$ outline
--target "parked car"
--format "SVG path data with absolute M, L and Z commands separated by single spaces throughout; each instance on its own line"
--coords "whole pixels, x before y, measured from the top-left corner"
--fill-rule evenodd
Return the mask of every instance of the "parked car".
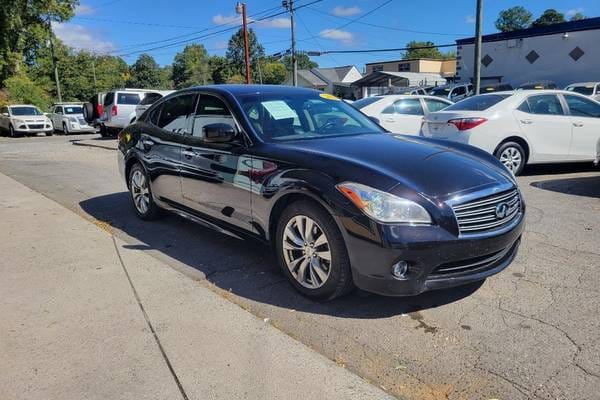
M 442 111 L 430 114 L 425 117 L 421 132 L 423 136 L 465 143 L 476 146 L 496 156 L 509 170 L 518 175 L 526 164 L 580 161 L 592 161 L 595 157 L 594 149 L 596 142 L 600 137 L 600 103 L 573 92 L 550 90 L 519 90 L 519 91 L 485 94 L 469 98 L 450 106 Z
M 596 160 L 595 158 L 594 163 L 597 167 L 598 166 L 600 165 L 600 140 L 599 138 L 596 144 Z
M 47 136 L 51 136 L 53 131 L 52 121 L 34 105 L 8 105 L 0 108 L 0 130 L 8 134 L 12 137 L 19 135 L 31 135 L 39 133 L 43 133 Z
M 517 87 L 517 90 L 541 90 L 556 89 L 558 88 L 555 82 L 547 80 L 543 80 L 539 81 L 527 82 L 522 84 Z
M 600 101 L 600 82 L 585 82 L 583 83 L 575 83 L 568 85 L 564 90 L 574 92 L 590 97 L 595 100 Z
M 103 106 L 104 100 L 106 93 L 101 92 L 92 96 L 89 101 L 92 105 L 92 110 L 93 114 L 89 118 L 85 118 L 93 120 L 89 123 L 91 126 L 98 127 L 101 125 L 99 120 L 104 114 L 103 110 Z M 85 107 L 84 110 L 85 113 Z
M 102 136 L 105 136 L 116 133 L 131 123 L 136 114 L 136 107 L 144 97 L 146 93 L 154 91 L 139 89 L 118 89 L 107 93 L 104 99 L 103 106 L 103 115 L 99 122 L 103 125 L 100 132 Z
M 352 105 L 367 115 L 378 119 L 379 124 L 391 132 L 412 135 L 419 135 L 422 121 L 424 116 L 431 112 L 442 110 L 453 103 L 449 100 L 432 96 L 410 95 L 388 95 L 386 96 L 378 96 L 366 98 L 357 101 Z
M 434 88 L 429 91 L 429 95 L 448 99 L 454 102 L 456 102 L 472 95 L 473 93 L 473 85 L 470 83 L 466 83 L 464 84 L 454 84 L 438 86 Z
M 392 95 L 396 94 L 403 95 L 428 95 L 429 91 L 435 87 L 433 86 L 415 86 L 411 87 L 392 87 L 385 95 Z
M 314 299 L 331 299 L 349 292 L 355 285 L 366 290 L 387 295 L 413 295 L 424 291 L 459 285 L 481 280 L 504 269 L 515 257 L 523 229 L 525 208 L 513 176 L 492 156 L 472 146 L 390 134 L 350 105 L 330 95 L 314 90 L 273 85 L 213 85 L 182 90 L 157 102 L 133 124 L 122 130 L 118 140 L 118 163 L 121 174 L 125 178 L 135 212 L 143 220 L 156 218 L 165 209 L 235 237 L 252 236 L 272 245 L 282 271 L 298 291 Z
M 503 91 L 511 91 L 515 89 L 510 84 L 504 83 L 493 83 L 495 84 L 490 84 L 482 85 L 480 89 L 480 93 L 489 93 Z
M 174 92 L 174 90 L 169 90 L 167 91 L 157 91 L 145 93 L 144 97 L 136 107 L 135 110 L 135 116 L 130 123 L 132 123 L 144 113 L 150 106 L 163 97 L 168 95 Z
M 96 129 L 88 124 L 84 118 L 83 113 L 83 108 L 81 103 L 57 103 L 52 107 L 52 111 L 49 115 L 55 130 L 58 130 L 62 132 L 66 135 L 70 133 L 92 133 L 96 132 Z

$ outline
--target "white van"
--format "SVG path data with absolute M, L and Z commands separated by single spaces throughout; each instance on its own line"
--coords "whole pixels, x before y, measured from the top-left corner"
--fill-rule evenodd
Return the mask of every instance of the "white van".
M 136 89 L 119 89 L 108 92 L 105 96 L 103 106 L 103 115 L 100 121 L 104 129 L 101 128 L 101 134 L 104 136 L 108 134 L 114 134 L 130 124 L 136 115 L 136 108 L 147 93 L 154 92 L 154 90 Z

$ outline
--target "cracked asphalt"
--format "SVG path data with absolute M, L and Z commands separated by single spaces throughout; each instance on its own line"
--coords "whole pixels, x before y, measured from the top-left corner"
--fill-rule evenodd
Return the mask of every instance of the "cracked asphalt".
M 0 171 L 100 225 L 107 225 L 132 248 L 141 249 L 262 318 L 268 318 L 271 324 L 399 398 L 406 399 L 599 399 L 600 377 L 600 177 L 600 171 L 589 164 L 531 167 L 518 179 L 528 207 L 527 226 L 518 257 L 508 269 L 480 284 L 407 298 L 388 298 L 360 292 L 326 304 L 313 303 L 294 292 L 278 271 L 268 249 L 254 242 L 234 240 L 172 215 L 156 222 L 145 223 L 137 219 L 130 207 L 124 185 L 117 173 L 116 152 L 110 149 L 111 143 L 92 136 L 0 139 Z M 81 146 L 84 142 L 99 146 Z

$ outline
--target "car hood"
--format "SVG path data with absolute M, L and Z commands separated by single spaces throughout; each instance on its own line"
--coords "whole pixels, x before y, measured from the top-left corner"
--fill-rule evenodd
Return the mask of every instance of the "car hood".
M 513 178 L 491 155 L 469 146 L 459 146 L 449 143 L 401 135 L 377 134 L 366 134 L 353 136 L 297 141 L 277 145 L 280 151 L 287 153 L 285 158 L 294 160 L 293 162 L 311 169 L 326 171 L 340 180 L 350 180 L 372 186 L 382 190 L 390 190 L 396 186 L 401 185 L 432 198 L 445 198 L 458 193 L 501 184 L 514 183 Z

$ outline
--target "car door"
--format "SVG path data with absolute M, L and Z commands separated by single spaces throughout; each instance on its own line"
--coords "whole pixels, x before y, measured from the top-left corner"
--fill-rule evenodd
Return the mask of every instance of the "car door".
M 571 117 L 566 114 L 557 94 L 540 94 L 538 95 L 529 95 L 513 113 L 521 130 L 527 139 L 531 147 L 530 152 L 530 160 L 536 162 L 547 162 L 564 160 L 568 157 L 572 135 Z
M 7 130 L 9 125 L 9 112 L 8 107 L 1 107 L 0 110 L 0 128 Z
M 61 106 L 55 106 L 52 116 L 52 122 L 54 127 L 58 129 L 62 129 L 62 121 L 63 111 Z
M 568 158 L 571 160 L 591 160 L 595 159 L 596 153 L 596 144 L 600 138 L 600 104 L 586 98 L 579 96 L 564 94 L 563 96 L 568 107 L 571 118 L 572 126 L 572 139 Z
M 182 147 L 185 140 L 185 134 L 190 131 L 192 117 L 197 97 L 195 93 L 187 93 L 167 100 L 154 109 L 146 120 L 139 124 L 140 133 L 139 150 L 152 184 L 152 188 L 154 197 L 173 206 L 182 204 L 181 183 L 180 175 L 181 169 L 181 157 Z
M 187 138 L 182 154 L 182 168 L 181 172 L 183 197 L 186 206 L 206 216 L 221 220 L 246 230 L 252 230 L 251 219 L 251 185 L 239 184 L 245 180 L 239 178 L 248 173 L 252 166 L 251 158 L 245 154 L 246 146 L 245 139 L 232 113 L 231 109 L 223 99 L 213 94 L 202 93 L 199 98 L 192 124 L 192 132 Z M 204 128 L 212 124 L 226 124 L 232 127 L 238 132 L 233 140 L 223 143 L 216 143 L 207 141 Z
M 382 112 L 380 120 L 382 126 L 391 132 L 403 134 L 416 135 L 419 133 L 421 122 L 424 115 L 423 107 L 421 101 L 417 96 L 413 98 L 406 98 L 395 101 L 393 104 L 385 108 Z

